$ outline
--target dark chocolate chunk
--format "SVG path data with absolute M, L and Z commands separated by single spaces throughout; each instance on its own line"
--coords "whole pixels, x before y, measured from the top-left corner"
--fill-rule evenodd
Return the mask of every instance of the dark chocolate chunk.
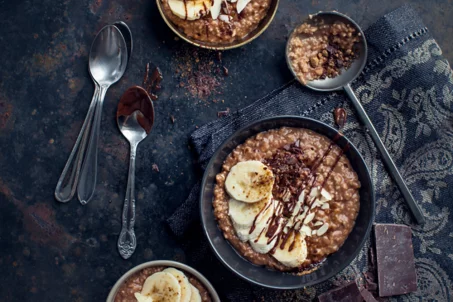
M 375 234 L 376 255 L 377 263 L 378 276 L 379 296 L 382 297 L 398 295 L 409 293 L 417 290 L 417 282 L 414 259 L 414 255 L 412 241 L 412 233 L 410 228 L 404 225 L 388 224 L 376 224 L 374 228 Z
M 329 291 L 322 294 L 318 297 L 318 302 L 363 302 L 363 298 L 357 285 L 355 281 L 346 284 L 338 288 Z
M 365 302 L 377 302 L 377 301 L 374 297 L 367 289 L 363 288 L 361 291 L 361 294 Z

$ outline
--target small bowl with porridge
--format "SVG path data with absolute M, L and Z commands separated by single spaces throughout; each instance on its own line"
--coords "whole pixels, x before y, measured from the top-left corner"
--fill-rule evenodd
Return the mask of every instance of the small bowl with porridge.
M 212 302 L 219 302 L 220 300 L 215 290 L 208 280 L 196 270 L 184 264 L 178 262 L 163 260 L 158 261 L 153 261 L 144 263 L 133 268 L 124 274 L 115 284 L 111 290 L 106 302 L 128 302 L 132 301 L 143 302 Z
M 321 282 L 335 275 L 347 266 L 359 253 L 370 232 L 374 217 L 375 206 L 373 186 L 366 164 L 358 151 L 344 135 L 326 124 L 307 118 L 286 116 L 271 118 L 256 122 L 238 131 L 225 141 L 215 154 L 208 165 L 204 175 L 200 200 L 202 221 L 206 235 L 217 257 L 228 267 L 241 277 L 253 283 L 270 288 L 287 289 L 299 288 Z
M 314 90 L 329 91 L 338 90 L 356 78 L 360 73 L 366 63 L 367 46 L 365 37 L 358 24 L 346 15 L 334 11 L 332 12 L 321 12 L 311 15 L 293 30 L 288 39 L 286 49 L 286 59 L 289 68 L 298 81 Z
M 272 21 L 277 11 L 279 0 L 156 0 L 159 11 L 166 24 L 182 39 L 196 46 L 204 48 L 220 50 L 236 48 L 248 43 L 255 39 L 265 31 Z

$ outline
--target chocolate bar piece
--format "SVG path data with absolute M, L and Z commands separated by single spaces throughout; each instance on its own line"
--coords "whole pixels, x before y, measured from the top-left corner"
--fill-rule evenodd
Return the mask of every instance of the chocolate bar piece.
M 367 289 L 363 288 L 361 291 L 361 295 L 362 295 L 364 301 L 367 302 L 377 302 L 377 301 L 374 297 Z
M 410 228 L 404 225 L 390 224 L 376 224 L 374 228 L 375 238 L 378 278 L 379 296 L 384 297 L 404 294 L 418 290 L 414 260 L 414 255 L 412 241 L 412 233 Z
M 318 302 L 363 302 L 363 298 L 357 285 L 355 281 L 346 284 L 338 288 L 329 291 L 322 294 L 318 298 Z

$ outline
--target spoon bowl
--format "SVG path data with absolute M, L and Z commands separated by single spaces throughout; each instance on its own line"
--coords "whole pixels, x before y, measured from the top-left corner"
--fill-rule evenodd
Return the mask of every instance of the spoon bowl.
M 125 40 L 119 29 L 113 25 L 107 25 L 97 35 L 91 47 L 89 58 L 89 67 L 90 73 L 94 80 L 100 85 L 107 85 L 109 86 L 118 81 L 122 76 L 126 70 L 128 58 L 128 54 Z
M 138 121 L 138 119 L 141 115 L 140 111 L 136 110 L 131 115 L 127 116 L 121 116 L 117 118 L 117 122 L 120 130 L 124 137 L 130 142 L 135 142 L 137 143 L 143 140 L 147 135 L 145 130 Z

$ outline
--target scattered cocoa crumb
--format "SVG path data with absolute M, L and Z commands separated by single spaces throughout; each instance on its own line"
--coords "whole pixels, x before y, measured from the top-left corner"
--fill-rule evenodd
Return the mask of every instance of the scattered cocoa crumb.
M 219 111 L 217 114 L 217 115 L 219 118 L 222 117 L 228 116 L 230 112 L 230 108 L 228 108 L 224 111 Z
M 156 172 L 159 172 L 159 168 L 158 168 L 157 164 L 153 163 L 152 166 L 152 170 Z
M 179 87 L 187 89 L 188 95 L 203 101 L 213 95 L 221 93 L 220 89 L 224 76 L 224 75 L 215 57 L 216 53 L 203 50 L 195 50 L 183 48 L 177 51 L 173 60 L 175 64 L 176 76 L 179 83 Z
M 223 74 L 226 76 L 230 75 L 229 74 L 229 73 L 228 69 L 224 66 L 223 67 Z
M 170 119 L 173 125 L 175 122 L 175 117 L 172 115 L 170 115 Z
M 222 52 L 219 51 L 217 54 L 217 57 L 220 62 L 222 62 Z

